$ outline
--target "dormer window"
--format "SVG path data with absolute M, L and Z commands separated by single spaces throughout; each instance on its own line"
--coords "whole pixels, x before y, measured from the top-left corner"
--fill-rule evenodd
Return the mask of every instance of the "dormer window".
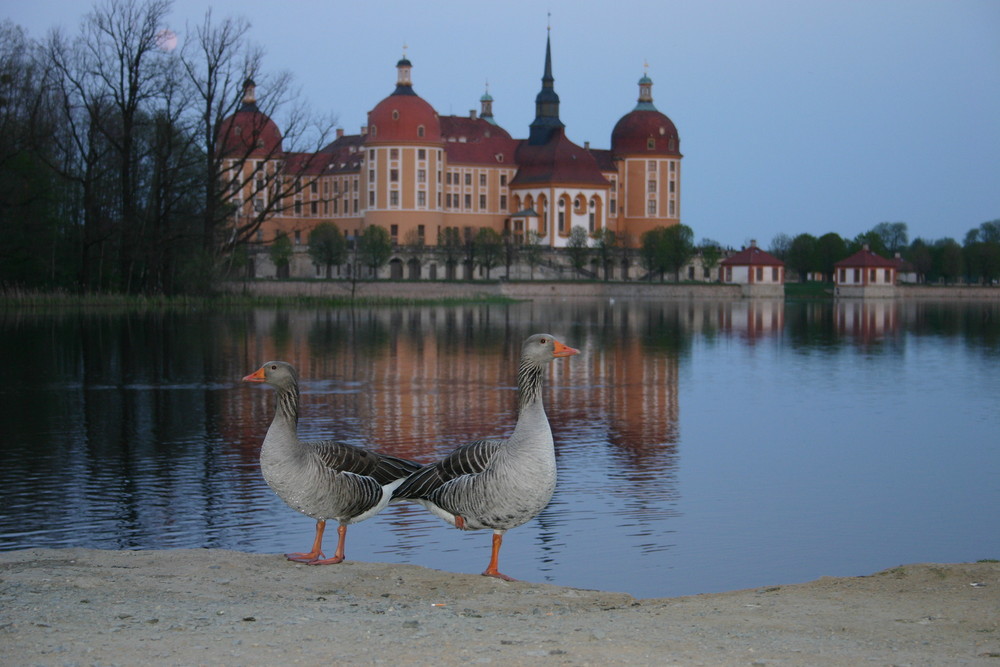
M 647 141 L 647 149 L 651 150 L 655 149 L 655 139 L 653 138 L 648 138 Z
M 418 137 L 424 137 L 425 135 L 425 128 L 423 125 L 419 125 L 417 129 L 417 133 Z
M 392 119 L 395 120 L 399 120 L 399 114 L 398 110 L 393 110 L 392 113 Z

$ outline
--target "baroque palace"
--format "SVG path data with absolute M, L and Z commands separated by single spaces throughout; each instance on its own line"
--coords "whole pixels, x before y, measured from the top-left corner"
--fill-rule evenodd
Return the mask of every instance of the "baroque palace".
M 281 147 L 282 135 L 277 125 L 257 108 L 253 81 L 247 81 L 243 106 L 224 124 L 223 152 L 234 140 L 244 146 L 253 138 L 249 160 L 242 161 L 244 192 L 235 200 L 245 216 L 265 208 L 267 188 L 254 188 L 253 170 L 270 173 L 297 163 L 309 165 L 300 173 L 310 184 L 271 214 L 258 231 L 256 241 L 263 246 L 284 232 L 300 250 L 306 246 L 310 230 L 322 221 L 333 222 L 350 241 L 371 224 L 388 230 L 395 248 L 426 248 L 425 256 L 408 255 L 409 278 L 453 278 L 455 269 L 435 260 L 433 249 L 442 244 L 446 230 L 455 229 L 463 242 L 472 239 L 481 228 L 489 227 L 518 244 L 530 240 L 552 250 L 566 247 L 572 228 L 581 226 L 590 236 L 613 231 L 622 247 L 637 247 L 642 233 L 654 228 L 679 224 L 681 212 L 681 159 L 679 135 L 673 122 L 653 105 L 652 81 L 645 73 L 639 81 L 638 103 L 612 129 L 610 150 L 572 143 L 559 116 L 559 98 L 554 86 L 550 37 L 546 40 L 542 87 L 535 100 L 536 114 L 525 139 L 517 139 L 495 122 L 490 93 L 481 96 L 479 112 L 471 111 L 468 116 L 443 116 L 415 92 L 411 77 L 412 64 L 405 55 L 397 64 L 396 89 L 373 107 L 360 134 L 348 135 L 338 128 L 335 140 L 315 154 L 285 154 Z M 392 277 L 402 278 L 404 262 L 396 253 L 390 263 Z M 612 268 L 615 278 L 628 278 L 629 259 Z M 255 275 L 274 274 L 258 266 Z M 304 278 L 305 271 L 293 269 L 292 274 Z M 321 274 L 316 266 L 309 276 Z M 471 265 L 464 277 L 472 277 Z

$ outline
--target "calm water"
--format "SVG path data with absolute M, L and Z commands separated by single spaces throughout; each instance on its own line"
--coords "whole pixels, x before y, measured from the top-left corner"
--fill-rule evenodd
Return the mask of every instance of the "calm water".
M 78 546 L 112 549 L 219 548 L 271 553 L 308 549 L 315 522 L 289 509 L 269 491 L 259 474 L 257 451 L 273 413 L 273 391 L 238 381 L 268 359 L 286 359 L 299 367 L 303 382 L 302 437 L 333 437 L 417 460 L 430 460 L 471 439 L 509 434 L 514 424 L 514 373 L 522 338 L 539 330 L 555 334 L 583 354 L 554 363 L 544 398 L 557 444 L 560 479 L 553 502 L 538 518 L 508 533 L 501 556 L 501 570 L 524 580 L 628 592 L 643 597 L 689 594 L 810 580 L 823 575 L 859 575 L 910 562 L 1000 558 L 1000 303 L 618 302 L 552 301 L 503 306 L 421 307 L 356 311 L 268 309 L 147 314 L 0 312 L 0 341 L 5 354 L 0 410 L 5 436 L 0 442 L 0 550 Z M 347 556 L 353 560 L 412 563 L 448 571 L 479 573 L 489 560 L 490 533 L 456 531 L 417 506 L 397 505 L 348 531 Z

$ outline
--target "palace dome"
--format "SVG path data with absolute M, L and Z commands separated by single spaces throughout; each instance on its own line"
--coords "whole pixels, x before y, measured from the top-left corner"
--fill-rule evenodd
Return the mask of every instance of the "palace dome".
M 368 114 L 368 144 L 406 142 L 441 142 L 441 129 L 438 115 L 431 105 L 415 93 L 410 82 L 410 71 L 412 64 L 405 57 L 397 63 L 398 79 L 395 91 L 376 105 Z
M 611 140 L 611 150 L 616 155 L 680 155 L 679 136 L 676 127 L 669 117 L 657 110 L 653 104 L 651 92 L 652 80 L 645 75 L 639 80 L 640 95 L 636 107 L 620 119 L 612 131 Z
M 217 137 L 218 149 L 223 156 L 235 158 L 252 157 L 278 157 L 282 150 L 282 135 L 275 122 L 258 109 L 255 99 L 255 83 L 249 78 L 244 84 L 244 98 L 241 106 L 236 113 L 221 122 Z

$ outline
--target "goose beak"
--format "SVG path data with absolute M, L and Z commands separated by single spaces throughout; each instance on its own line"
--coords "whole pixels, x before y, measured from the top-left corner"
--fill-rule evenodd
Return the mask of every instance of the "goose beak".
M 266 381 L 265 372 L 264 366 L 257 370 L 257 371 L 242 378 L 242 381 L 247 382 L 262 382 Z
M 557 340 L 553 340 L 554 346 L 554 357 L 568 357 L 574 355 L 579 354 L 579 350 L 570 347 L 562 343 Z

